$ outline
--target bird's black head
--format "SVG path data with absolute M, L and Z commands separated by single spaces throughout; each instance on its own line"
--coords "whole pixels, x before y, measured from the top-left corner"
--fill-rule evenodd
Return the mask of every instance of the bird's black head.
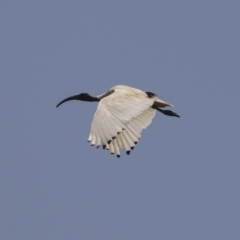
M 96 97 L 94 97 L 90 95 L 87 93 L 80 93 L 82 94 L 75 95 L 67 98 L 61 101 L 56 107 L 57 107 L 64 103 L 65 102 L 73 100 L 77 100 L 84 101 L 93 102 L 98 101 L 100 100 Z

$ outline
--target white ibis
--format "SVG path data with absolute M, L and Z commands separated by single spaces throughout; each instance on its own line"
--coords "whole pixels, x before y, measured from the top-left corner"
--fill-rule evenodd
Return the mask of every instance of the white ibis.
M 170 116 L 179 117 L 179 115 L 169 110 L 163 110 L 162 108 L 169 106 L 174 107 L 171 104 L 159 99 L 155 93 L 147 92 L 127 86 L 122 85 L 118 85 L 111 88 L 103 94 L 96 97 L 91 96 L 87 93 L 83 93 L 69 97 L 60 102 L 56 107 L 67 101 L 74 100 L 93 102 L 99 102 L 91 124 L 90 132 L 88 140 L 92 145 L 96 145 L 98 149 L 102 145 L 103 149 L 109 150 L 111 154 L 114 154 L 118 157 L 120 157 L 120 152 L 119 148 L 123 149 L 129 156 L 131 149 L 132 151 L 141 137 L 142 130 L 149 126 L 155 116 L 156 110 L 166 115 Z

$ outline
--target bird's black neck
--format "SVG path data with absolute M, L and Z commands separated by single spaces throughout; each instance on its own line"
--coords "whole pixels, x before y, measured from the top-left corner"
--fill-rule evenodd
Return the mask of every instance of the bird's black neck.
M 96 102 L 101 101 L 96 97 L 94 97 L 86 93 L 82 93 L 84 94 L 80 94 L 78 100 L 92 102 Z

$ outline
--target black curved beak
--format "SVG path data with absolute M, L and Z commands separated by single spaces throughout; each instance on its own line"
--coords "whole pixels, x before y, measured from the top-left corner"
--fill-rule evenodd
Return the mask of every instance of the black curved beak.
M 69 97 L 63 100 L 59 103 L 58 103 L 56 107 L 57 107 L 64 103 L 65 102 L 73 100 L 81 100 L 79 95 L 76 95 Z

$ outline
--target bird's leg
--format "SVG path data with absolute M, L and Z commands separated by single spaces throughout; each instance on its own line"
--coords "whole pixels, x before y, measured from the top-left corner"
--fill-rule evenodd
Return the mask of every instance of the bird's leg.
M 181 118 L 180 117 L 177 113 L 176 113 L 170 110 L 162 110 L 161 108 L 153 107 L 153 108 L 162 113 L 165 115 L 177 117 Z

